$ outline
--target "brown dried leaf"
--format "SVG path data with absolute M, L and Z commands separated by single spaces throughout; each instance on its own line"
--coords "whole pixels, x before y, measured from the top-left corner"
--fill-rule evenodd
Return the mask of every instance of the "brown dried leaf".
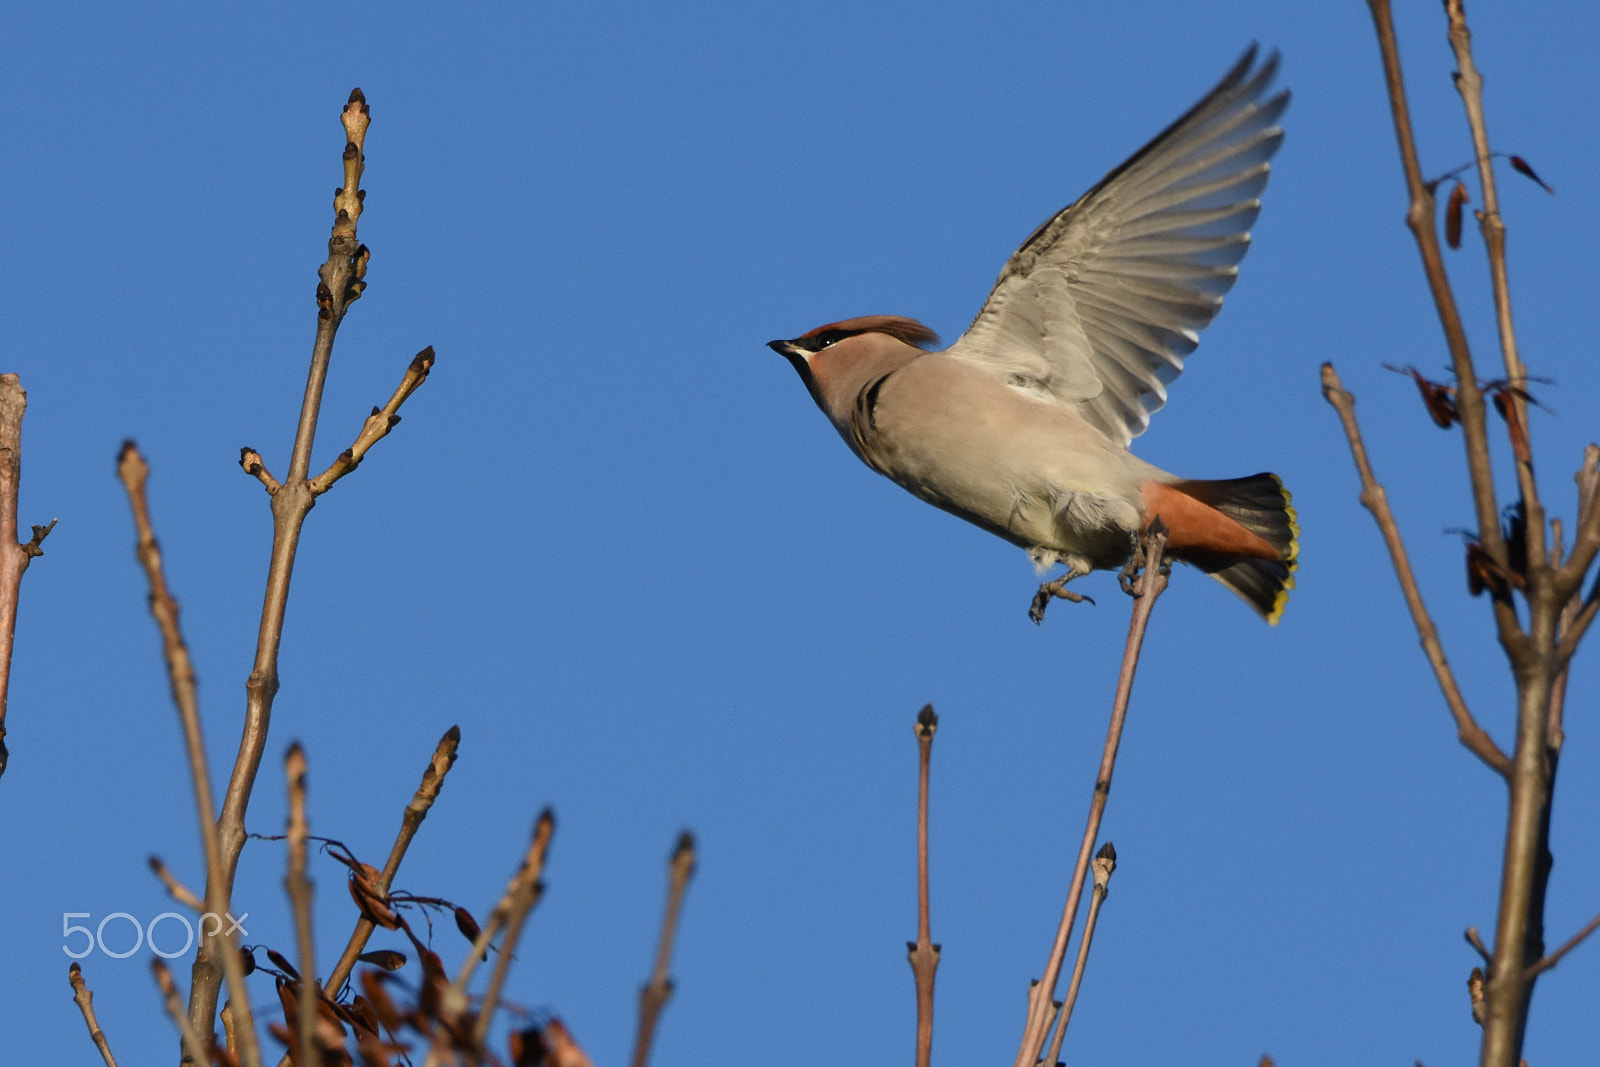
M 1526 426 L 1516 405 L 1511 402 L 1512 395 L 1518 396 L 1525 400 L 1531 399 L 1525 392 L 1514 387 L 1503 384 L 1493 390 L 1491 397 L 1494 408 L 1506 423 L 1514 457 L 1520 463 L 1531 463 L 1531 449 Z
M 357 1043 L 363 1067 L 393 1067 L 393 1061 L 389 1055 L 392 1050 L 396 1050 L 396 1046 L 385 1044 L 375 1035 L 362 1030 L 357 1032 Z
M 361 972 L 360 980 L 366 1000 L 383 1027 L 391 1032 L 397 1032 L 403 1026 L 403 1017 L 383 986 L 386 975 L 382 972 L 368 970 Z
M 300 978 L 298 972 L 284 956 L 271 948 L 266 948 L 265 950 L 271 962 L 280 970 L 294 980 L 298 982 Z
M 400 920 L 389 905 L 387 896 L 376 887 L 382 873 L 367 864 L 350 864 L 350 876 L 347 884 L 352 898 L 365 918 L 381 928 L 392 930 L 399 928 Z
M 292 1067 L 300 1067 L 300 1060 L 298 1042 L 287 1027 L 277 1022 L 272 1022 L 268 1024 L 269 1032 L 273 1038 L 286 1046 L 286 1055 Z
M 424 950 L 419 957 L 423 972 L 423 983 L 419 994 L 418 1009 L 427 1018 L 437 1018 L 442 1002 L 443 991 L 449 986 L 449 981 L 442 963 L 438 954 L 429 950 Z
M 472 915 L 465 908 L 457 906 L 454 910 L 454 917 L 458 929 L 469 942 L 475 944 L 481 932 L 481 928 Z M 487 947 L 482 954 L 482 959 L 486 961 L 488 957 Z
M 1543 181 L 1523 158 L 1513 154 L 1509 159 L 1511 166 L 1517 171 L 1532 180 L 1543 188 L 1547 193 L 1554 194 L 1553 188 Z
M 548 1051 L 544 1043 L 538 1027 L 530 1027 L 523 1030 L 512 1030 L 508 1038 L 508 1047 L 512 1067 L 542 1067 Z
M 1509 572 L 1494 560 L 1486 550 L 1475 540 L 1467 544 L 1466 561 L 1469 591 L 1472 596 L 1477 597 L 1486 589 L 1497 597 L 1509 596 L 1513 587 L 1521 588 L 1525 586 L 1525 580 L 1520 574 Z
M 559 1019 L 551 1019 L 544 1029 L 544 1038 L 548 1048 L 546 1063 L 551 1067 L 593 1067 L 592 1061 L 575 1041 Z
M 1432 421 L 1441 428 L 1449 429 L 1459 418 L 1454 398 L 1454 388 L 1425 378 L 1412 366 L 1400 367 L 1385 363 L 1384 367 L 1391 371 L 1412 377 L 1424 402 Z
M 401 969 L 406 963 L 408 959 L 405 954 L 395 950 L 381 949 L 359 954 L 358 960 L 378 967 L 386 971 L 393 971 Z
M 1502 527 L 1512 582 L 1519 588 L 1526 588 L 1527 566 L 1527 528 L 1525 506 L 1520 500 L 1504 508 Z
M 1463 206 L 1469 199 L 1465 185 L 1458 181 L 1453 188 L 1447 203 L 1445 231 L 1448 246 L 1453 249 L 1459 248 L 1461 243 Z
M 364 1030 L 374 1033 L 378 1033 L 380 1024 L 375 1010 L 370 1002 L 363 996 L 357 993 L 345 1010 L 358 1034 Z

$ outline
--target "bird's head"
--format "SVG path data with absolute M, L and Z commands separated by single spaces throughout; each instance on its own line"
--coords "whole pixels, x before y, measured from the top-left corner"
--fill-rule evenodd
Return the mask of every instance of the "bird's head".
M 936 332 L 916 320 L 900 316 L 876 315 L 849 319 L 819 327 L 794 339 L 770 341 L 768 346 L 789 360 L 803 380 L 816 403 L 837 424 L 846 417 L 857 393 L 873 377 L 890 371 L 939 342 Z

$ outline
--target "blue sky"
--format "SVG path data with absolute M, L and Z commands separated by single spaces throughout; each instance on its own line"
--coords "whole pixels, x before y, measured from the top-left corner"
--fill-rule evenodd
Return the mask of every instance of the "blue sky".
M 1504 795 L 1455 735 L 1400 601 L 1316 370 L 1333 359 L 1351 390 L 1463 687 L 1484 725 L 1507 744 L 1510 688 L 1484 603 L 1467 598 L 1457 527 L 1471 525 L 1457 435 L 1436 430 L 1390 361 L 1442 373 L 1445 355 L 1412 244 L 1370 20 L 1363 4 L 833 4 L 811 3 L 136 7 L 13 4 L 0 19 L 0 242 L 6 360 L 28 389 L 22 522 L 61 521 L 24 585 L 0 804 L 0 1024 L 12 1062 L 96 1063 L 66 982 L 62 913 L 156 915 L 173 908 L 144 866 L 154 851 L 194 885 L 201 879 L 190 789 L 113 456 L 130 435 L 152 462 L 151 503 L 196 660 L 214 767 L 232 763 L 271 532 L 264 493 L 235 464 L 247 444 L 283 474 L 302 389 L 341 144 L 337 111 L 356 84 L 372 105 L 361 237 L 374 251 L 368 289 L 339 334 L 314 469 L 335 457 L 425 344 L 439 362 L 398 429 L 310 515 L 293 586 L 273 733 L 249 825 L 282 829 L 281 752 L 299 738 L 311 758 L 312 828 L 379 862 L 438 734 L 459 723 L 462 756 L 400 875 L 404 888 L 488 911 L 545 803 L 559 815 L 545 900 L 529 927 L 508 996 L 563 1017 L 600 1064 L 624 1061 L 659 919 L 667 851 L 683 826 L 702 842 L 655 1063 L 894 1063 L 912 1052 L 914 713 L 931 700 L 943 718 L 934 757 L 933 938 L 940 943 L 937 1062 L 1008 1063 L 1059 913 L 1104 731 L 1128 610 L 1109 575 L 1085 582 L 1098 607 L 1057 604 L 1040 630 L 1024 614 L 1036 580 L 1023 553 L 911 498 L 858 464 L 765 342 L 854 314 L 905 313 L 958 337 L 1016 244 L 1199 97 L 1254 39 L 1282 50 L 1288 133 L 1241 278 L 1137 454 L 1191 477 L 1278 471 L 1294 493 L 1304 537 L 1297 591 L 1276 631 L 1199 573 L 1180 570 L 1153 621 L 1105 827 L 1121 858 L 1065 1053 L 1072 1063 L 1464 1063 L 1476 1056 L 1462 928 L 1493 928 Z M 1600 405 L 1589 324 L 1599 283 L 1596 198 L 1600 10 L 1570 2 L 1471 9 L 1495 147 L 1528 157 L 1558 196 L 1506 173 L 1502 192 L 1522 353 L 1542 385 L 1532 430 L 1547 499 L 1571 520 L 1570 481 Z M 1557 944 L 1600 908 L 1593 650 L 1574 669 L 1557 800 L 1547 938 Z M 1407 4 L 1399 28 L 1426 169 L 1435 175 L 1470 158 L 1439 11 Z M 1526 1055 L 1533 1064 L 1583 1062 L 1600 1042 L 1600 947 L 1587 947 L 1540 980 Z M 159 1062 L 176 1048 L 141 954 L 83 960 L 101 1022 L 122 1062 Z M 279 845 L 249 847 L 236 896 L 254 944 L 291 945 Z M 1471 236 L 1450 261 L 1485 378 L 1498 367 L 1480 247 Z M 354 918 L 338 865 L 318 862 L 319 942 L 331 952 Z

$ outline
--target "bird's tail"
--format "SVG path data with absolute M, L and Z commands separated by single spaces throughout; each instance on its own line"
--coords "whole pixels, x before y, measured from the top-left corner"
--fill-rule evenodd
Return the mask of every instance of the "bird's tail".
M 1199 546 L 1187 551 L 1174 544 L 1173 555 L 1201 568 L 1244 599 L 1272 625 L 1279 621 L 1293 585 L 1297 565 L 1299 529 L 1290 494 L 1275 474 L 1263 473 L 1242 478 L 1217 481 L 1190 480 L 1177 482 L 1168 487 L 1231 519 L 1269 546 L 1278 558 L 1210 552 Z

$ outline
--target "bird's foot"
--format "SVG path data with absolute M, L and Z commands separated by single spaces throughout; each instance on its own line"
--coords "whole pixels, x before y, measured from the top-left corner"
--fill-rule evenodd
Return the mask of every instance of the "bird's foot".
M 1137 588 L 1136 583 L 1146 557 L 1146 541 L 1149 536 L 1160 535 L 1163 539 L 1162 543 L 1164 548 L 1167 528 L 1157 516 L 1147 528 L 1132 537 L 1132 553 L 1121 569 L 1118 579 L 1120 587 L 1125 594 L 1137 599 L 1142 595 Z M 1160 570 L 1163 575 L 1170 574 L 1171 566 L 1170 557 L 1163 556 Z
M 1037 625 L 1041 625 L 1048 605 L 1052 599 L 1059 598 L 1075 603 L 1089 602 L 1092 606 L 1095 602 L 1090 596 L 1070 591 L 1066 587 L 1068 582 L 1081 575 L 1074 573 L 1069 573 L 1060 578 L 1041 585 L 1033 598 L 1029 611 L 1029 617 Z
M 1135 585 L 1135 581 L 1140 571 L 1142 557 L 1142 553 L 1136 550 L 1123 565 L 1118 577 L 1119 585 L 1123 592 L 1131 597 L 1137 598 L 1141 595 Z

